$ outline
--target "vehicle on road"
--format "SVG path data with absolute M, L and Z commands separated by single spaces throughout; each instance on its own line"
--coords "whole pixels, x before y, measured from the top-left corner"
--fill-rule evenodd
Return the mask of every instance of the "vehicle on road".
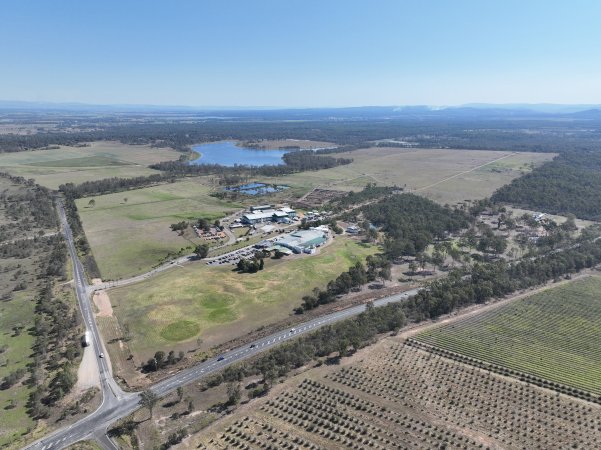
M 99 356 L 99 358 L 104 358 L 104 353 L 100 353 Z
M 290 329 L 290 333 L 294 333 L 296 330 L 297 329 L 294 328 Z
M 91 343 L 91 335 L 90 331 L 86 331 L 81 341 L 83 347 L 86 347 L 90 345 Z
M 217 361 L 222 361 L 226 358 L 223 356 L 219 356 L 217 359 Z
M 256 347 L 256 344 L 251 344 L 250 347 L 251 349 Z

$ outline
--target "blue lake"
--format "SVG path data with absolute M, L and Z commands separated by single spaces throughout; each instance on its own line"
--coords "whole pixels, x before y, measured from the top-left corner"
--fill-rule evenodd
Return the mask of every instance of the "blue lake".
M 235 142 L 227 141 L 222 141 L 213 143 L 197 145 L 192 148 L 201 155 L 198 159 L 190 161 L 191 164 L 217 164 L 225 166 L 244 165 L 260 166 L 265 165 L 278 165 L 283 164 L 282 156 L 288 152 L 288 150 L 260 150 L 237 146 Z

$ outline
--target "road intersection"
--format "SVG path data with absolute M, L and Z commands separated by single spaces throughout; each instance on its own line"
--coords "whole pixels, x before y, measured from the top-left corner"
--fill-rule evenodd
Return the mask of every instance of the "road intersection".
M 107 353 L 104 348 L 95 320 L 90 299 L 92 294 L 99 287 L 88 285 L 82 265 L 78 259 L 71 231 L 67 221 L 63 205 L 58 200 L 58 210 L 73 265 L 74 285 L 86 328 L 90 333 L 95 354 L 104 353 L 107 357 L 97 358 L 98 362 L 103 400 L 98 409 L 86 417 L 67 427 L 58 430 L 26 447 L 33 450 L 51 450 L 64 448 L 81 440 L 94 440 L 105 449 L 117 449 L 117 445 L 107 436 L 107 431 L 113 423 L 139 409 L 139 393 L 124 392 L 113 378 Z M 164 396 L 180 387 L 199 380 L 223 369 L 228 366 L 242 361 L 292 339 L 320 328 L 360 314 L 365 311 L 367 305 L 359 305 L 318 317 L 286 330 L 277 332 L 230 351 L 221 356 L 213 358 L 181 371 L 153 385 L 150 389 L 160 397 Z M 416 294 L 418 289 L 412 290 L 378 299 L 372 303 L 377 307 L 404 300 Z

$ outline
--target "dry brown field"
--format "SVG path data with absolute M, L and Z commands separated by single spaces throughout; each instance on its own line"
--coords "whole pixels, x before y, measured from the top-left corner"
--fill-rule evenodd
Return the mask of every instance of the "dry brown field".
M 235 413 L 183 441 L 177 448 L 289 448 L 293 449 L 388 448 L 422 449 L 427 448 L 496 448 L 525 449 L 573 448 L 592 449 L 601 446 L 601 408 L 597 405 L 584 402 L 411 347 L 398 337 L 384 339 L 377 344 L 361 351 L 338 366 L 322 366 L 299 375 L 274 388 L 268 396 L 244 405 Z
M 498 188 L 514 179 L 532 170 L 532 168 L 552 159 L 555 154 L 499 151 L 441 149 L 411 149 L 374 147 L 346 153 L 340 153 L 332 156 L 354 159 L 351 164 L 312 172 L 305 172 L 260 181 L 289 185 L 304 193 L 316 188 L 347 191 L 362 189 L 368 182 L 383 186 L 399 186 L 407 191 L 423 195 L 442 204 L 453 204 L 467 199 L 474 200 L 489 196 Z

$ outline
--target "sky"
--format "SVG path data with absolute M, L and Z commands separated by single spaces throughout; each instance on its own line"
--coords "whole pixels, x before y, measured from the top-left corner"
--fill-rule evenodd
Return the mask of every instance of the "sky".
M 2 0 L 0 10 L 0 100 L 129 104 L 222 106 L 328 107 L 378 105 L 454 105 L 476 102 L 499 103 L 601 103 L 601 2 L 594 0 L 412 0 L 239 0 Z

